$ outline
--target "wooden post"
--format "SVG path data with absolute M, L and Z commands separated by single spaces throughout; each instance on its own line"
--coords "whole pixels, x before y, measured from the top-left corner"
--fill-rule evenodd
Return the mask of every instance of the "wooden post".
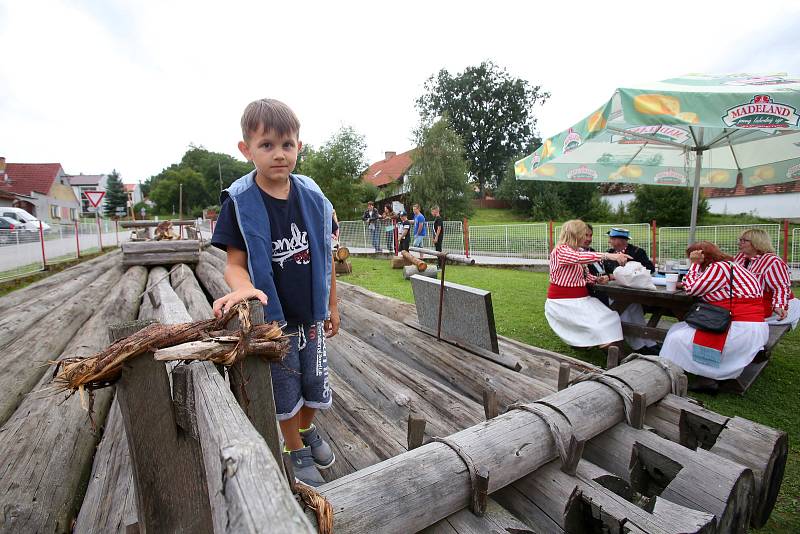
M 557 390 L 560 391 L 564 389 L 568 386 L 570 378 L 571 367 L 569 363 L 565 362 L 561 362 L 559 365 L 558 379 L 557 384 Z
M 173 405 L 166 368 L 163 363 L 154 361 L 152 353 L 145 353 L 126 365 L 117 384 L 117 394 L 130 451 L 138 514 L 138 531 L 142 533 L 167 531 L 176 532 L 212 532 L 213 528 L 209 496 L 200 446 L 192 420 L 193 407 L 188 398 L 193 399 L 193 394 L 181 380 L 182 373 L 174 374 L 178 406 Z M 113 342 L 142 328 L 148 322 L 137 322 L 109 328 L 109 337 Z
M 499 414 L 496 390 L 494 386 L 487 381 L 487 383 L 482 392 L 483 398 L 484 413 L 487 421 L 495 417 Z
M 230 387 L 237 401 L 253 425 L 266 442 L 269 447 L 278 466 L 282 469 L 283 465 L 279 430 L 276 418 L 276 410 L 273 392 L 270 363 L 262 358 L 250 357 L 237 362 L 229 368 Z M 254 299 L 249 301 L 250 316 L 251 324 L 255 325 L 264 324 L 264 313 L 263 306 L 260 301 Z M 229 330 L 239 330 L 239 321 L 236 317 L 226 325 Z
M 619 365 L 620 357 L 620 348 L 616 345 L 612 345 L 608 347 L 606 370 L 607 369 L 611 369 L 616 367 Z
M 469 258 L 469 224 L 467 218 L 464 218 L 462 224 L 464 243 L 464 255 Z
M 408 450 L 413 450 L 423 445 L 424 435 L 426 425 L 426 421 L 425 417 L 418 414 L 411 410 L 409 411 L 408 420 L 407 445 Z

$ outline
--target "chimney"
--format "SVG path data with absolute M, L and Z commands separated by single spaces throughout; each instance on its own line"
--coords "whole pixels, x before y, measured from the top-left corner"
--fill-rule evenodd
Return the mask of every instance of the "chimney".
M 385 160 L 389 160 L 390 159 L 396 155 L 396 152 L 394 151 L 386 151 L 385 154 Z

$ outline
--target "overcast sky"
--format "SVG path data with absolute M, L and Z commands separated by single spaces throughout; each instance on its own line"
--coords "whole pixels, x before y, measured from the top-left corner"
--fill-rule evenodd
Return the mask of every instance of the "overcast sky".
M 404 2 L 296 1 L 244 1 L 0 0 L 0 154 L 10 162 L 60 162 L 67 173 L 106 173 L 116 168 L 127 182 L 142 181 L 180 158 L 190 144 L 239 156 L 236 145 L 240 137 L 239 116 L 248 102 L 265 96 L 287 102 L 301 119 L 301 140 L 318 147 L 342 125 L 350 125 L 366 137 L 370 162 L 383 158 L 383 152 L 411 149 L 411 133 L 419 118 L 414 105 L 426 79 L 444 67 L 453 74 L 489 58 L 513 74 L 553 93 L 550 101 L 535 110 L 541 135 L 552 135 L 574 124 L 608 99 L 616 87 L 664 79 L 691 72 L 719 73 L 742 72 L 800 74 L 800 2 L 705 1 L 625 2 L 569 1 L 537 2 L 408 0 Z

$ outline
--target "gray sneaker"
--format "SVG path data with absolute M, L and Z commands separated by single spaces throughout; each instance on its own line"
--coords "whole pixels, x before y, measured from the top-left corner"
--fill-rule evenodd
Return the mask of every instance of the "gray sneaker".
M 325 481 L 315 465 L 310 447 L 305 447 L 298 450 L 289 452 L 283 454 L 288 454 L 290 460 L 292 465 L 296 481 L 312 487 L 317 487 L 325 483 Z
M 302 431 L 299 433 L 304 444 L 311 449 L 314 461 L 316 465 L 319 469 L 328 469 L 335 461 L 335 455 L 328 443 L 323 440 L 314 424 L 310 428 L 304 432 Z

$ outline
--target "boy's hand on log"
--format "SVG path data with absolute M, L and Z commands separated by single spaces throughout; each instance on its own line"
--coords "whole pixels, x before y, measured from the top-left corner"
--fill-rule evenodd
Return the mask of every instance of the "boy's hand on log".
M 324 321 L 324 329 L 325 337 L 328 338 L 335 336 L 338 333 L 340 324 L 340 318 L 337 306 L 330 308 L 330 318 Z
M 268 300 L 266 294 L 262 291 L 253 287 L 236 290 L 214 301 L 213 306 L 213 314 L 219 319 L 228 308 L 246 299 L 257 298 L 262 304 L 266 305 Z

